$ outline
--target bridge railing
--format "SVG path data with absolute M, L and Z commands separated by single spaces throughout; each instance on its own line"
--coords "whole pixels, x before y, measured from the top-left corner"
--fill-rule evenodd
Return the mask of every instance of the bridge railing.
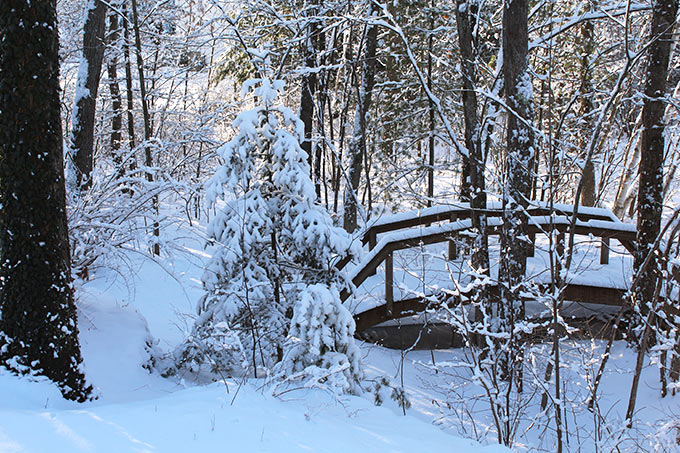
M 471 218 L 474 211 L 466 201 L 420 209 L 383 217 L 371 223 L 361 235 L 363 245 L 368 245 L 371 251 L 377 243 L 377 236 L 384 233 L 442 222 L 449 222 Z M 561 204 L 555 204 L 551 207 L 548 203 L 539 201 L 532 201 L 527 209 L 527 215 L 532 216 L 545 216 L 553 213 L 559 216 L 572 216 L 574 211 L 573 205 Z M 599 220 L 615 223 L 621 223 L 611 211 L 602 208 L 584 207 L 579 207 L 577 217 L 581 221 Z M 489 202 L 486 209 L 476 211 L 485 214 L 487 218 L 502 217 L 503 213 L 502 206 L 499 202 Z M 609 241 L 606 237 L 601 244 L 601 264 L 607 264 L 609 256 Z M 449 241 L 449 254 L 451 259 L 455 259 L 457 253 L 455 241 Z M 530 245 L 528 251 L 528 256 L 533 256 L 534 251 L 535 235 L 530 233 Z
M 367 313 L 362 317 L 366 320 L 360 322 L 361 314 L 357 315 L 357 325 L 374 322 L 385 317 L 391 319 L 412 314 L 413 307 L 424 306 L 413 299 L 395 302 L 393 277 L 394 273 L 393 255 L 395 251 L 419 246 L 451 241 L 454 236 L 472 228 L 472 222 L 468 213 L 467 218 L 464 211 L 439 209 L 420 217 L 420 222 L 413 224 L 413 218 L 403 218 L 383 223 L 395 229 L 387 230 L 374 229 L 375 234 L 392 231 L 385 235 L 371 247 L 369 252 L 353 270 L 349 276 L 354 286 L 358 287 L 370 276 L 376 273 L 378 266 L 385 262 L 385 304 L 382 309 L 376 308 L 372 314 Z M 600 261 L 605 265 L 608 261 L 609 239 L 616 239 L 630 252 L 634 252 L 636 231 L 634 225 L 623 223 L 608 215 L 597 212 L 578 213 L 574 234 L 598 236 L 602 242 Z M 587 302 L 597 298 L 600 303 L 611 305 L 620 304 L 622 291 L 614 288 L 603 288 L 579 285 L 567 285 L 566 294 L 572 300 Z M 562 237 L 570 229 L 571 219 L 568 209 L 563 209 L 561 215 L 534 215 L 530 217 L 528 230 L 529 236 L 535 239 L 535 235 L 557 230 Z M 502 219 L 499 214 L 487 218 L 487 234 L 499 236 Z M 436 217 L 447 222 L 415 229 L 404 229 L 407 221 L 411 227 L 435 222 Z M 349 291 L 342 291 L 342 300 L 346 300 L 350 295 Z M 539 213 L 545 208 L 538 206 L 533 212 Z M 451 212 L 462 215 L 452 220 Z M 395 310 L 395 304 L 399 305 L 400 309 Z M 437 217 L 449 214 L 449 217 Z

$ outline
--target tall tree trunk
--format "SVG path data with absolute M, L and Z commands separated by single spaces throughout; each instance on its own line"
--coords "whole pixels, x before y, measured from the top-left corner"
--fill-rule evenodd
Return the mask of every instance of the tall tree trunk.
M 136 146 L 134 123 L 134 100 L 133 83 L 130 53 L 129 18 L 126 4 L 126 0 L 123 0 L 123 12 L 124 16 L 123 25 L 124 39 L 123 46 L 123 50 L 125 62 L 126 88 L 126 108 L 127 124 L 128 142 L 131 154 L 135 150 Z M 136 160 L 133 153 L 131 156 L 132 166 L 136 168 Z
M 532 108 L 532 85 L 528 71 L 528 0 L 505 0 L 503 14 L 503 70 L 506 103 L 509 108 L 507 123 L 507 172 L 505 186 L 503 192 L 503 225 L 501 233 L 501 260 L 499 272 L 500 302 L 498 309 L 501 330 L 510 335 L 508 356 L 503 357 L 505 378 L 518 378 L 521 374 L 520 344 L 514 330 L 515 323 L 524 316 L 523 304 L 519 294 L 526 267 L 528 228 L 528 218 L 526 213 L 531 191 L 531 181 L 534 165 L 534 132 L 531 125 L 533 115 Z
M 107 69 L 109 89 L 111 95 L 113 115 L 111 121 L 111 134 L 110 141 L 111 151 L 114 162 L 118 167 L 118 174 L 122 175 L 124 171 L 121 153 L 122 132 L 122 98 L 119 85 L 117 72 L 118 64 L 118 55 L 113 51 L 107 65 Z M 112 12 L 109 16 L 109 35 L 108 40 L 111 45 L 117 43 L 119 37 L 120 21 L 117 12 Z
M 302 77 L 300 108 L 300 119 L 304 126 L 304 140 L 300 143 L 301 147 L 307 154 L 308 162 L 311 174 L 310 177 L 314 180 L 312 144 L 314 117 L 314 108 L 317 80 L 316 72 L 314 72 L 318 65 L 317 60 L 317 54 L 318 50 L 316 44 L 318 40 L 318 30 L 320 23 L 316 17 L 318 14 L 318 4 L 315 3 L 312 7 L 308 8 L 306 12 L 308 22 L 306 26 L 306 38 L 303 43 L 302 51 L 304 63 L 303 70 L 306 70 Z
M 142 52 L 137 4 L 137 0 L 131 0 L 133 19 L 133 26 L 135 38 L 136 58 L 140 89 L 143 115 L 145 144 L 145 164 L 147 168 L 146 173 L 147 181 L 153 182 L 153 176 L 151 172 L 152 160 L 151 150 L 149 142 L 152 136 L 152 129 L 147 97 Z M 153 236 L 160 237 L 160 228 L 158 220 L 153 220 Z M 159 211 L 159 204 L 158 195 L 153 195 L 152 202 L 156 215 Z M 158 242 L 155 242 L 152 247 L 152 251 L 154 255 L 160 255 L 160 246 Z
M 476 3 L 463 0 L 458 0 L 456 11 L 456 16 L 459 46 L 461 54 L 461 67 L 463 79 L 463 90 L 462 95 L 465 130 L 465 145 L 469 153 L 467 157 L 463 156 L 467 170 L 468 183 L 461 186 L 465 189 L 461 194 L 461 198 L 468 199 L 473 210 L 472 223 L 477 235 L 472 248 L 472 264 L 476 269 L 488 274 L 489 266 L 487 224 L 485 211 L 486 201 L 485 180 L 484 176 L 485 164 L 481 140 L 482 135 L 478 118 L 476 88 L 477 77 L 475 69 L 476 54 L 473 33 L 478 12 Z
M 592 95 L 593 91 L 592 80 L 592 72 L 590 66 L 590 60 L 595 49 L 594 34 L 594 21 L 587 21 L 581 26 L 580 47 L 581 54 L 580 77 L 580 95 L 579 114 L 583 123 L 580 134 L 579 147 L 583 153 L 587 147 L 592 129 L 592 116 L 593 108 Z M 596 189 L 595 167 L 592 159 L 589 159 L 584 166 L 582 175 L 583 181 L 583 185 L 581 195 L 581 204 L 584 206 L 594 206 L 597 198 Z M 593 10 L 597 7 L 596 2 L 593 2 Z
M 76 188 L 88 188 L 91 184 L 91 173 L 93 168 L 94 142 L 95 110 L 104 51 L 104 37 L 107 7 L 101 0 L 93 0 L 89 5 L 83 31 L 83 46 L 76 87 L 70 142 L 73 163 L 75 167 L 75 178 Z
M 434 194 L 434 174 L 435 152 L 435 129 L 436 127 L 434 102 L 428 98 L 429 131 L 428 138 L 428 151 L 427 174 L 427 207 L 433 206 Z M 428 43 L 427 76 L 427 86 L 429 91 L 432 92 L 433 65 L 434 39 L 434 6 L 434 0 L 430 1 L 430 17 Z M 466 187 L 466 183 L 469 179 L 465 177 L 465 170 L 463 173 L 463 182 L 462 187 Z
M 653 3 L 653 12 L 650 36 L 651 42 L 648 51 L 642 115 L 643 128 L 641 137 L 638 197 L 637 248 L 634 260 L 634 269 L 639 270 L 660 231 L 663 202 L 663 172 L 665 143 L 664 138 L 665 87 L 668 76 L 669 57 L 673 38 L 673 31 L 678 9 L 678 0 L 658 0 Z M 644 308 L 645 304 L 653 303 L 653 295 L 660 273 L 656 257 L 651 264 L 645 268 L 643 277 L 639 279 L 639 284 L 633 288 L 637 302 Z
M 358 190 L 366 151 L 367 113 L 370 107 L 375 79 L 378 24 L 368 23 L 365 38 L 366 47 L 362 67 L 362 78 L 358 95 L 353 136 L 350 141 L 348 153 L 350 160 L 348 175 L 350 182 L 344 193 L 344 209 L 343 226 L 346 231 L 351 232 L 357 230 Z M 380 7 L 374 2 L 370 2 L 371 16 L 377 15 Z
M 59 50 L 55 0 L 27 1 L 2 0 L 0 7 L 0 364 L 18 373 L 34 372 L 46 376 L 58 384 L 65 398 L 80 401 L 88 399 L 93 389 L 86 384 L 80 365 L 82 361 L 79 344 L 76 311 L 72 295 L 70 257 L 65 201 L 62 136 L 59 91 Z

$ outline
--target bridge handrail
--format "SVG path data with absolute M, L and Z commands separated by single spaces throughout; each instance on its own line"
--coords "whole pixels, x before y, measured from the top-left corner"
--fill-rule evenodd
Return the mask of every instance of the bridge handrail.
M 447 205 L 442 205 L 409 211 L 379 218 L 368 226 L 361 235 L 362 245 L 369 243 L 369 249 L 373 248 L 377 242 L 376 238 L 377 234 L 423 225 L 428 225 L 434 223 L 459 219 L 470 218 L 473 211 L 468 202 L 457 202 Z M 600 220 L 615 223 L 622 223 L 609 209 L 579 206 L 577 219 L 585 221 Z M 532 201 L 527 209 L 531 215 L 547 215 L 551 212 L 549 203 L 540 201 Z M 500 217 L 502 213 L 502 204 L 498 202 L 487 202 L 487 208 L 479 211 L 484 213 L 489 217 Z M 573 205 L 556 203 L 552 207 L 553 212 L 558 214 L 572 216 L 574 209 Z

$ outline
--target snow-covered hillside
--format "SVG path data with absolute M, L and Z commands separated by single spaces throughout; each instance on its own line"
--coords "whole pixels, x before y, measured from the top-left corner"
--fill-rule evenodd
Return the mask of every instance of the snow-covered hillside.
M 194 451 L 333 452 L 363 451 L 372 452 L 449 451 L 453 452 L 504 451 L 500 446 L 482 447 L 473 441 L 456 437 L 413 415 L 403 416 L 391 401 L 384 407 L 375 407 L 371 396 L 338 398 L 320 390 L 294 390 L 275 396 L 262 379 L 233 380 L 204 385 L 163 378 L 144 369 L 149 359 L 149 344 L 166 351 L 178 344 L 187 328 L 187 319 L 200 292 L 199 277 L 202 252 L 187 246 L 182 253 L 175 252 L 175 258 L 154 262 L 136 253 L 119 272 L 100 270 L 89 283 L 78 283 L 79 326 L 86 376 L 97 389 L 99 399 L 82 405 L 65 401 L 54 384 L 42 378 L 19 378 L 0 368 L 0 452 L 190 452 Z
M 404 354 L 368 343 L 360 344 L 367 381 L 365 395 L 337 397 L 321 390 L 273 388 L 262 379 L 235 379 L 204 385 L 175 378 L 167 379 L 147 370 L 152 350 L 170 352 L 190 330 L 195 305 L 201 294 L 200 274 L 211 249 L 203 250 L 202 226 L 194 224 L 192 228 L 181 227 L 164 244 L 165 256 L 153 260 L 138 252 L 128 252 L 115 269 L 99 268 L 87 282 L 77 282 L 80 336 L 86 374 L 100 396 L 96 401 L 80 404 L 65 401 L 56 387 L 44 378 L 19 378 L 0 368 L 0 452 L 186 452 L 190 451 L 343 452 L 358 450 L 369 452 L 481 452 L 508 451 L 498 446 L 487 399 L 470 377 L 465 350 L 413 350 Z M 622 342 L 616 343 L 600 391 L 597 414 L 585 410 L 589 389 L 585 376 L 596 371 L 604 343 L 597 340 L 564 341 L 563 348 L 563 369 L 567 451 L 607 451 L 617 447 L 622 451 L 673 451 L 677 416 L 680 411 L 678 396 L 659 397 L 658 369 L 651 364 L 644 369 L 634 429 L 626 429 L 623 419 L 636 353 Z M 519 451 L 554 451 L 552 413 L 540 411 L 541 394 L 526 394 L 526 400 L 517 406 L 517 435 L 513 448 Z M 395 386 L 402 386 L 411 405 L 405 416 L 396 402 L 389 398 L 390 388 L 383 391 L 384 406 L 376 406 L 370 388 L 382 377 L 390 378 Z M 550 345 L 536 345 L 527 356 L 540 362 L 526 365 L 526 381 L 537 377 L 530 374 L 544 369 Z

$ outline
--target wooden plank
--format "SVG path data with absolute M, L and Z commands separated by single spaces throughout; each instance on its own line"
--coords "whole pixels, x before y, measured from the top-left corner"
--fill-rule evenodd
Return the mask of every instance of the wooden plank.
M 376 245 L 377 241 L 377 234 L 375 230 L 369 230 L 368 235 L 369 251 L 373 249 Z
M 455 239 L 453 238 L 452 238 L 448 240 L 448 257 L 449 261 L 453 261 L 457 259 L 458 257 L 457 244 Z
M 621 306 L 626 290 L 587 285 L 569 284 L 564 291 L 564 300 L 568 301 L 577 302 L 589 303 L 601 305 Z

